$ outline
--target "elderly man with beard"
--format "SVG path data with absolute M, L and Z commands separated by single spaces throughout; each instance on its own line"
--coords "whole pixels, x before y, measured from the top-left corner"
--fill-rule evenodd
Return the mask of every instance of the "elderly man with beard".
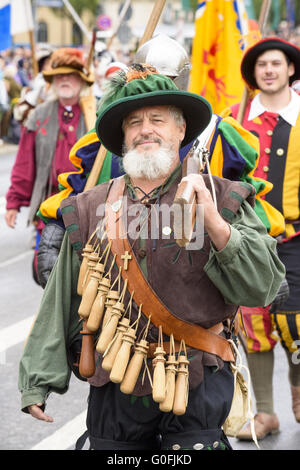
M 73 170 L 74 168 L 68 157 L 71 149 L 77 140 L 85 134 L 87 130 L 85 124 L 84 115 L 80 106 L 80 97 L 83 90 L 88 86 L 92 85 L 93 81 L 85 69 L 81 51 L 74 49 L 59 49 L 52 54 L 50 67 L 43 71 L 44 78 L 53 88 L 54 98 L 36 107 L 28 119 L 22 130 L 18 151 L 11 175 L 11 185 L 6 196 L 7 201 L 5 219 L 8 226 L 14 229 L 16 222 L 17 215 L 21 207 L 29 205 L 28 223 L 34 223 L 37 229 L 37 245 L 43 225 L 42 221 L 36 218 L 36 213 L 42 201 L 46 198 L 58 192 L 58 186 L 57 177 L 60 173 Z
M 199 138 L 209 142 L 208 146 L 211 170 L 212 174 L 236 181 L 244 181 L 253 185 L 256 191 L 255 211 L 266 226 L 268 231 L 272 235 L 277 235 L 284 230 L 284 221 L 282 215 L 262 198 L 272 188 L 261 179 L 251 177 L 259 151 L 257 138 L 245 130 L 231 117 L 223 119 L 213 114 L 211 123 Z M 78 170 L 63 174 L 58 176 L 61 192 L 45 200 L 39 208 L 38 215 L 46 224 L 42 234 L 37 257 L 37 266 L 40 283 L 44 288 L 57 258 L 65 230 L 60 209 L 61 202 L 64 198 L 72 196 L 84 191 L 93 167 L 97 167 L 97 155 L 101 144 L 94 128 L 79 140 L 70 153 L 70 160 Z M 190 67 L 188 54 L 178 42 L 164 35 L 159 34 L 142 45 L 137 51 L 134 62 L 149 64 L 155 67 L 158 72 L 171 78 L 179 89 L 187 91 Z M 107 152 L 105 159 L 98 178 L 97 185 L 124 174 L 121 156 Z M 185 146 L 180 148 L 180 161 L 182 162 L 193 144 L 191 142 Z M 110 67 L 114 70 L 118 64 L 113 62 Z M 112 75 L 108 80 L 115 80 Z
M 117 156 L 123 152 L 124 175 L 63 201 L 61 207 L 66 233 L 58 260 L 47 283 L 37 319 L 26 344 L 20 364 L 19 387 L 22 394 L 22 410 L 35 418 L 49 422 L 54 420 L 44 410 L 47 397 L 53 391 L 63 393 L 67 391 L 70 375 L 70 358 L 67 353 L 82 332 L 83 336 L 79 372 L 91 384 L 88 403 L 87 428 L 92 450 L 231 449 L 222 427 L 230 410 L 233 394 L 233 377 L 230 363 L 235 358 L 228 339 L 233 338 L 231 324 L 238 305 L 265 305 L 272 301 L 284 276 L 284 269 L 274 250 L 275 242 L 268 234 L 252 208 L 254 192 L 251 185 L 206 175 L 191 174 L 183 181 L 191 183 L 203 216 L 203 248 L 180 247 L 176 242 L 172 218 L 169 226 L 161 223 L 160 210 L 170 208 L 182 176 L 178 149 L 194 140 L 207 126 L 211 117 L 211 108 L 208 102 L 198 95 L 179 90 L 170 78 L 161 75 L 152 67 L 137 64 L 121 75 L 102 98 L 96 123 L 96 130 L 102 144 Z M 135 348 L 143 336 L 146 342 L 147 374 L 142 370 L 126 391 L 124 383 L 126 375 L 118 378 L 113 374 L 115 363 L 108 368 L 104 361 L 114 342 L 105 345 L 114 320 L 105 316 L 102 324 L 98 312 L 94 318 L 100 323 L 91 327 L 92 311 L 83 312 L 86 301 L 93 301 L 90 288 L 95 278 L 98 289 L 104 279 L 117 289 L 122 320 L 129 315 L 130 324 L 135 330 Z M 179 362 L 187 354 L 188 370 L 184 370 L 186 384 L 181 394 L 178 388 L 171 408 L 161 408 L 165 392 L 165 369 L 154 375 L 158 358 L 156 349 L 158 342 L 167 353 L 174 352 Z M 84 264 L 79 264 L 88 247 L 100 252 L 101 259 L 95 267 L 87 286 L 82 279 Z M 143 228 L 155 225 L 155 236 L 144 236 Z M 141 228 L 136 233 L 124 228 L 132 223 Z M 212 184 L 215 189 L 217 208 L 212 197 Z M 183 408 L 175 406 L 176 397 L 182 401 Z M 162 386 L 161 397 L 156 396 L 157 386 Z M 96 272 L 105 263 L 101 278 Z M 116 304 L 110 314 L 116 316 Z M 86 356 L 88 343 L 91 348 Z

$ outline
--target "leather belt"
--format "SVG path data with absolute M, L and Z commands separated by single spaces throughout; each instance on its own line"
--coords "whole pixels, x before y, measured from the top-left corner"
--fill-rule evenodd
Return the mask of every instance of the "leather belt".
M 158 343 L 150 343 L 147 355 L 148 358 L 154 358 L 154 353 L 156 349 L 159 345 Z M 220 334 L 223 331 L 224 327 L 222 323 L 219 323 L 208 329 L 216 334 Z M 169 342 L 163 342 L 163 348 L 167 355 L 170 354 L 171 343 Z M 174 341 L 174 352 L 177 353 L 180 351 L 180 342 L 178 341 Z M 186 345 L 186 350 L 188 350 L 192 349 L 191 347 L 187 346 Z

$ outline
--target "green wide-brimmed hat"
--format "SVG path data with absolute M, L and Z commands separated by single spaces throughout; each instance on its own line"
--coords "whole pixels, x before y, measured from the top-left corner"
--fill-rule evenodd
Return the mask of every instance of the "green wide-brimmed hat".
M 127 73 L 123 72 L 118 73 L 110 82 L 107 89 L 100 102 L 97 113 L 96 130 L 99 140 L 108 150 L 117 155 L 122 156 L 122 149 L 124 137 L 122 129 L 123 120 L 131 111 L 148 106 L 155 106 L 168 105 L 175 106 L 182 110 L 186 123 L 186 132 L 185 137 L 181 144 L 182 147 L 193 141 L 208 125 L 212 115 L 211 105 L 202 97 L 193 93 L 179 90 L 171 79 L 158 73 L 153 67 L 139 64 L 133 64 Z

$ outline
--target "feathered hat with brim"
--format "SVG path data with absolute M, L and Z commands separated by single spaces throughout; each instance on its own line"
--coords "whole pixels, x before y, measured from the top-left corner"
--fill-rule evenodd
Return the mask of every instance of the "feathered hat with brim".
M 300 49 L 293 44 L 280 38 L 276 37 L 269 37 L 259 41 L 247 50 L 244 55 L 241 64 L 241 72 L 242 76 L 245 81 L 253 90 L 258 88 L 254 75 L 254 70 L 256 61 L 258 57 L 266 51 L 272 49 L 281 50 L 289 59 L 294 65 L 295 69 L 295 73 L 290 77 L 290 84 L 295 80 L 300 79 Z
M 208 125 L 212 115 L 211 105 L 202 97 L 193 93 L 179 90 L 171 79 L 158 73 L 154 67 L 144 64 L 133 64 L 129 69 L 127 73 L 123 71 L 117 72 L 109 82 L 102 98 L 97 112 L 96 129 L 97 134 L 100 141 L 107 149 L 118 156 L 122 156 L 122 149 L 124 137 L 122 129 L 122 123 L 124 118 L 131 112 L 140 108 L 151 106 L 158 106 L 165 105 L 176 106 L 182 110 L 186 123 L 186 130 L 185 137 L 181 144 L 182 147 L 193 141 Z
M 89 74 L 85 67 L 82 51 L 78 49 L 66 48 L 61 48 L 52 53 L 50 65 L 48 69 L 42 72 L 45 79 L 48 83 L 51 83 L 55 75 L 69 74 L 74 73 L 78 74 L 90 87 L 94 82 L 93 76 Z

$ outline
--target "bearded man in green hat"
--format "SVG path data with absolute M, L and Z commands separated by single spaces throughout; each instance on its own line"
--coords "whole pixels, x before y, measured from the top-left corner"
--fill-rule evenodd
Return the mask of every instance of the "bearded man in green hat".
M 41 420 L 53 421 L 44 411 L 46 399 L 51 392 L 63 393 L 67 390 L 71 369 L 67 352 L 82 332 L 83 336 L 79 372 L 90 384 L 87 420 L 87 430 L 92 450 L 126 450 L 231 449 L 230 444 L 222 428 L 231 407 L 234 385 L 230 363 L 235 359 L 228 339 L 233 337 L 232 324 L 238 305 L 267 305 L 273 300 L 284 276 L 284 269 L 275 252 L 274 243 L 252 208 L 254 193 L 252 185 L 194 173 L 183 179 L 191 184 L 197 199 L 200 224 L 201 243 L 180 247 L 174 237 L 174 222 L 172 214 L 168 223 L 164 217 L 171 207 L 182 176 L 179 154 L 180 147 L 192 141 L 205 129 L 211 119 L 211 106 L 201 96 L 179 90 L 170 78 L 159 74 L 153 67 L 136 64 L 113 80 L 100 104 L 96 125 L 99 140 L 109 151 L 123 155 L 124 175 L 64 201 L 61 206 L 66 232 L 59 257 L 46 286 L 39 313 L 21 358 L 19 378 L 19 388 L 22 394 L 22 410 Z M 98 326 L 92 328 L 92 310 L 82 313 L 87 301 L 94 301 L 90 287 L 96 278 L 101 285 L 103 278 L 118 291 L 118 301 L 111 310 L 111 318 L 103 316 Z M 121 349 L 133 332 L 136 352 L 144 340 L 146 372 L 141 369 L 128 390 L 124 382 L 130 367 L 128 361 L 120 378 Z M 117 311 L 116 304 L 123 314 L 118 325 L 128 316 L 131 328 L 124 333 L 122 345 L 111 366 L 103 366 L 116 341 L 117 332 L 106 347 L 104 339 L 108 340 Z M 164 357 L 170 354 L 185 366 L 178 366 L 175 391 L 169 412 L 162 406 L 166 397 Z M 100 252 L 101 259 L 92 271 L 85 272 L 84 280 L 80 282 L 87 248 Z M 181 399 L 181 407 L 175 406 L 176 397 Z M 179 385 L 184 375 L 184 385 L 181 391 Z M 162 393 L 159 399 L 156 392 L 161 386 Z M 112 372 L 118 365 L 118 378 Z M 88 355 L 90 345 L 97 347 Z M 102 274 L 97 274 L 101 264 Z

